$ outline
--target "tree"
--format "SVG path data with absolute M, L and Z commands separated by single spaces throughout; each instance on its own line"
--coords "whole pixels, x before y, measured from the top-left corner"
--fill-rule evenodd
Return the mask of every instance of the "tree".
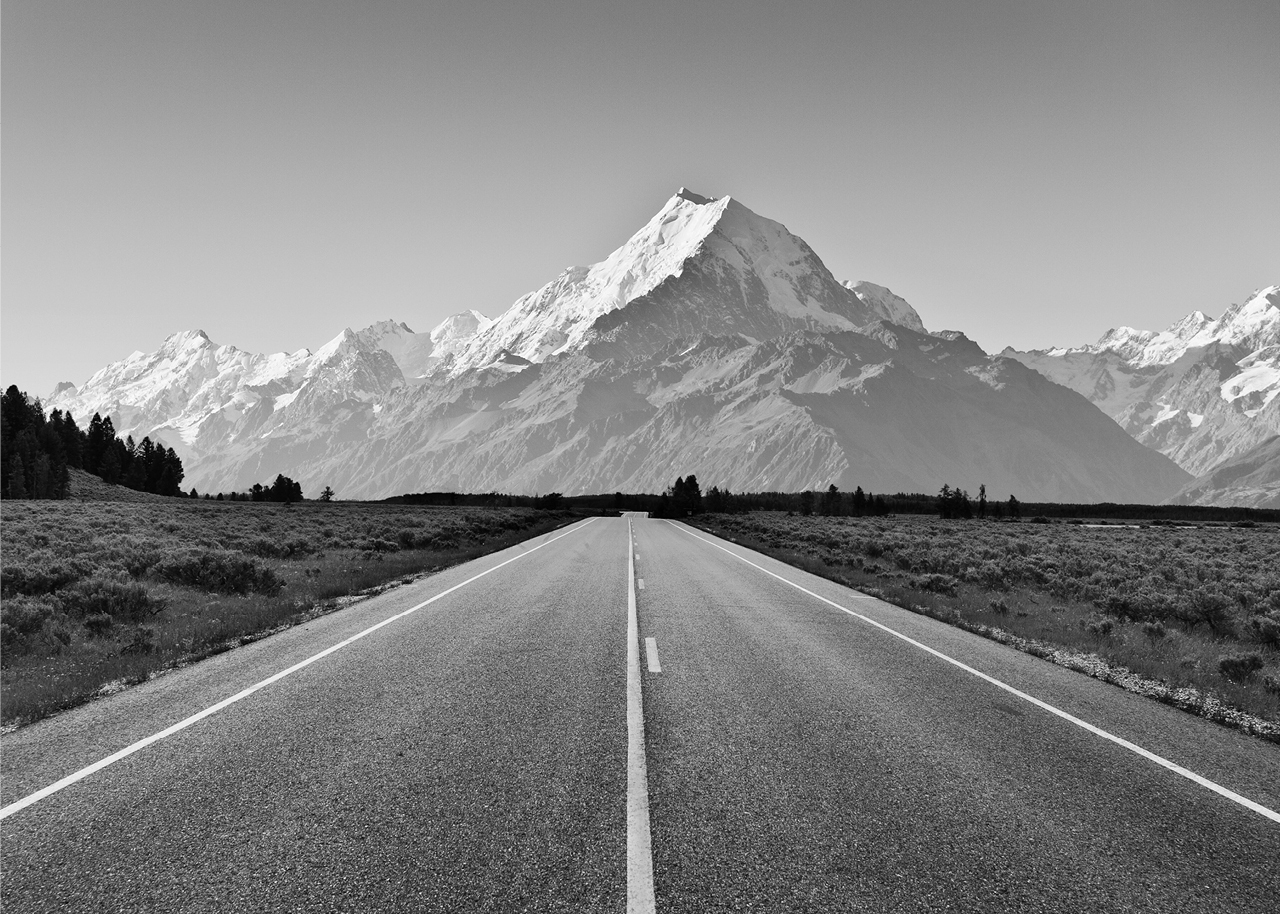
M 852 505 L 854 516 L 862 516 L 866 508 L 867 498 L 860 486 L 857 486 L 852 496 Z
M 985 484 L 980 484 L 978 500 L 978 515 L 980 519 L 984 519 L 987 515 L 987 506 L 986 489 Z
M 24 499 L 28 497 L 25 479 L 25 472 L 21 456 L 14 452 L 9 463 L 9 469 L 7 491 L 8 497 L 16 499 Z
M 1011 518 L 1020 518 L 1020 504 L 1014 495 L 1011 494 L 1008 503 L 1008 513 Z
M 274 482 L 267 491 L 267 500 L 288 504 L 302 499 L 302 490 L 300 484 L 282 474 L 278 474 Z
M 320 494 L 319 499 L 324 502 L 331 502 L 335 494 L 334 490 L 330 486 L 326 485 Z
M 831 484 L 829 488 L 822 498 L 821 505 L 822 514 L 826 516 L 836 516 L 841 514 L 841 498 L 837 485 Z
M 700 487 L 695 475 L 691 474 L 687 477 L 678 477 L 676 481 L 666 494 L 669 498 L 668 511 L 673 512 L 670 516 L 680 517 L 695 513 L 701 513 L 703 508 Z
M 806 490 L 800 493 L 799 500 L 800 513 L 805 516 L 810 516 L 813 512 L 815 499 L 813 491 Z

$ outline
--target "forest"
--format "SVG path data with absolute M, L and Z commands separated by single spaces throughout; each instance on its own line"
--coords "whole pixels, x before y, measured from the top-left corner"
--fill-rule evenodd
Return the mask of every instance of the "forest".
M 130 435 L 122 441 L 116 433 L 112 420 L 95 413 L 85 430 L 80 428 L 71 414 L 55 408 L 47 417 L 40 402 L 11 385 L 0 399 L 0 493 L 10 499 L 62 499 L 68 497 L 71 468 L 84 470 L 108 483 L 158 495 L 175 496 L 183 494 L 180 487 L 184 473 L 181 460 L 173 450 L 144 437 L 139 444 Z

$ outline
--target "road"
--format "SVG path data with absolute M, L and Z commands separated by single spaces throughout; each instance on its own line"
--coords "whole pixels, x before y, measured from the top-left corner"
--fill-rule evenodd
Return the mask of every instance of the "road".
M 835 585 L 678 523 L 638 517 L 589 520 L 450 570 L 7 735 L 0 742 L 0 899 L 6 912 L 45 911 L 917 911 L 1275 911 L 1280 885 L 1280 749 Z

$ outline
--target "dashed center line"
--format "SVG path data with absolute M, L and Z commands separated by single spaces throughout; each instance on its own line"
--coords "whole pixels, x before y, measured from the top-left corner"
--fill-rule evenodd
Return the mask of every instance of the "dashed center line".
M 649 672 L 654 673 L 662 673 L 661 669 L 655 637 L 648 637 L 645 639 L 646 645 L 646 650 Z
M 627 787 L 627 914 L 652 914 L 655 910 L 645 739 L 639 664 L 638 614 L 636 600 L 633 525 L 628 518 L 628 616 L 626 652 L 627 660 L 627 723 L 628 745 Z

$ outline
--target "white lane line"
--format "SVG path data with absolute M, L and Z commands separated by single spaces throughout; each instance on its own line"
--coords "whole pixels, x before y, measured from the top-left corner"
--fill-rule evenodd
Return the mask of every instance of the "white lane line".
M 645 590 L 644 580 L 642 577 L 637 580 L 639 590 Z
M 627 914 L 652 914 L 655 910 L 643 714 L 639 666 L 639 644 L 632 523 L 628 519 L 628 530 L 627 715 L 628 747 L 627 796 Z
M 1022 691 L 864 615 L 860 614 L 787 579 L 712 541 L 696 534 L 687 528 L 667 521 L 679 530 L 720 550 L 796 589 L 851 616 L 871 625 L 1007 692 L 1119 746 L 1126 749 L 1275 822 L 1280 823 L 1280 813 L 1258 803 L 1131 742 L 1102 729 Z
M 0 809 L 1 820 L 107 767 L 208 717 L 384 627 L 417 611 L 493 572 L 585 527 L 597 518 L 590 518 L 584 522 L 575 524 L 564 532 L 522 553 L 504 561 L 408 609 L 390 617 L 245 689 L 150 736 L 144 738 L 31 794 Z
M 654 673 L 662 673 L 661 669 L 655 637 L 648 637 L 645 639 L 646 645 L 646 652 L 649 672 Z

